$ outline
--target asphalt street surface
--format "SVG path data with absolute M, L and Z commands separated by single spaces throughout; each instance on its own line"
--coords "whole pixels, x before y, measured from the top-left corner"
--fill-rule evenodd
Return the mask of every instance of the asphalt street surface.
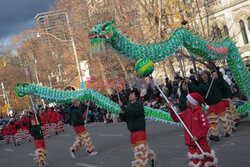
M 57 136 L 53 134 L 48 138 L 46 138 L 47 156 L 46 160 L 50 167 L 131 167 L 131 161 L 134 159 L 132 151 L 130 147 L 130 134 L 125 123 L 111 124 L 95 123 L 86 125 L 86 129 L 90 133 L 94 145 L 98 153 L 96 156 L 90 157 L 85 151 L 84 147 L 77 152 L 76 159 L 72 159 L 69 153 L 69 149 L 73 144 L 75 140 L 75 132 L 71 126 L 65 126 L 65 132 Z M 147 135 L 149 145 L 157 155 L 156 164 L 157 167 L 184 167 L 188 166 L 188 162 L 187 153 L 188 149 L 184 142 L 184 131 L 182 126 L 163 124 L 151 121 L 147 121 Z M 240 122 L 236 132 L 234 132 L 229 138 L 222 137 L 220 142 L 209 142 L 210 147 L 216 151 L 219 167 L 250 167 L 250 119 L 246 119 Z M 35 166 L 34 157 L 34 142 L 30 143 L 25 141 L 19 146 L 5 145 L 2 139 L 0 142 L 0 167 L 31 167 Z

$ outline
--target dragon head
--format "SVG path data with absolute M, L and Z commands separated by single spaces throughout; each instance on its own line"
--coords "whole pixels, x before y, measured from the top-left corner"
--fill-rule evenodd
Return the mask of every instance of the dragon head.
M 23 83 L 18 83 L 16 84 L 15 93 L 16 93 L 18 97 L 22 97 L 26 96 L 26 94 L 24 90 L 24 89 L 29 87 L 29 84 L 27 83 L 21 84 Z
M 114 22 L 114 20 L 113 19 L 110 23 L 109 19 L 107 22 L 102 24 L 100 23 L 99 23 L 93 27 L 89 33 L 88 37 L 91 41 L 91 44 L 92 46 L 97 43 L 105 42 L 109 42 L 112 38 L 114 35 L 116 31 L 116 28 L 112 25 Z

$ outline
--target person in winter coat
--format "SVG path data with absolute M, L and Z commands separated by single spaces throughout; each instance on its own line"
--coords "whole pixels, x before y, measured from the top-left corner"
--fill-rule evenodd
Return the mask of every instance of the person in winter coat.
M 209 139 L 212 140 L 218 141 L 220 140 L 219 135 L 219 124 L 217 123 L 221 122 L 223 125 L 223 118 L 225 118 L 226 114 L 226 108 L 222 100 L 223 99 L 220 90 L 220 86 L 224 84 L 224 80 L 223 80 L 222 76 L 218 75 L 218 77 L 215 77 L 213 84 L 212 82 L 212 78 L 210 77 L 210 73 L 207 71 L 203 71 L 201 75 L 202 79 L 202 84 L 201 82 L 198 88 L 194 85 L 190 83 L 188 83 L 188 85 L 194 92 L 198 92 L 205 100 L 206 102 L 209 106 L 207 110 L 208 114 L 209 126 L 210 124 L 209 135 L 210 133 Z M 208 92 L 210 86 L 211 84 L 211 87 L 209 93 Z M 215 75 L 215 72 L 212 74 Z M 218 68 L 217 71 L 218 73 Z
M 15 145 L 19 144 L 20 146 L 20 143 L 18 143 L 17 134 L 16 136 L 17 132 L 17 128 L 16 125 L 14 121 L 15 121 L 14 118 L 11 118 L 9 123 L 8 126 L 9 135 L 10 135 L 13 145 L 17 146 Z
M 135 161 L 132 161 L 132 167 L 145 167 L 149 160 L 150 162 L 151 160 L 151 166 L 153 167 L 156 155 L 149 147 L 147 143 L 146 131 L 145 129 L 146 125 L 144 111 L 143 105 L 139 102 L 137 101 L 139 97 L 139 93 L 136 90 L 130 91 L 129 100 L 126 107 L 119 100 L 119 105 L 121 106 L 121 110 L 119 111 L 119 115 L 122 121 L 126 121 L 128 129 L 131 133 L 130 136 L 131 142 L 131 146 L 134 153 L 134 155 L 136 159 Z
M 41 129 L 43 133 L 44 138 L 45 137 L 48 137 L 49 135 L 49 130 L 48 126 L 47 119 L 43 111 L 41 110 L 39 110 L 39 116 L 41 119 Z
M 54 131 L 57 136 L 58 134 L 58 130 L 59 132 L 58 127 L 58 111 L 57 113 L 56 109 L 52 109 L 51 111 L 50 109 L 49 118 L 51 120 L 49 120 L 53 130 Z
M 45 135 L 43 136 L 48 137 L 50 135 L 49 126 L 49 109 L 45 109 L 43 113 L 44 115 L 45 121 L 46 119 L 46 124 L 44 125 Z
M 26 115 L 26 114 L 25 112 L 22 116 L 20 124 L 21 124 L 21 128 L 23 132 L 25 135 L 26 139 L 30 142 L 31 142 L 31 136 L 29 132 L 29 119 Z
M 2 128 L 1 132 L 4 137 L 5 144 L 9 144 L 10 142 L 10 138 L 8 128 L 5 123 Z
M 62 132 L 64 132 L 63 121 L 62 123 L 63 119 L 63 118 L 61 114 L 57 113 L 58 125 L 58 130 Z
M 31 134 L 34 138 L 35 147 L 36 165 L 40 167 L 44 167 L 48 165 L 45 160 L 46 154 L 46 149 L 44 137 L 41 128 L 41 119 L 38 119 L 38 122 L 34 116 L 32 120 L 31 118 L 31 126 L 30 130 Z M 39 115 L 38 118 L 40 118 Z
M 188 107 L 183 113 L 179 114 L 180 117 L 186 126 L 189 130 L 193 137 L 192 139 L 186 130 L 185 131 L 184 133 L 185 137 L 185 143 L 189 148 L 188 157 L 190 161 L 188 166 L 210 167 L 216 167 L 217 163 L 217 158 L 216 160 L 215 152 L 208 147 L 207 135 L 209 128 L 209 123 L 205 113 L 200 105 L 201 102 L 205 105 L 206 105 L 203 99 L 200 94 L 196 93 L 191 93 L 187 95 L 187 107 Z M 175 122 L 181 122 L 172 110 L 170 106 L 172 106 L 172 102 L 168 103 L 168 107 L 170 108 L 170 112 L 171 116 Z M 204 158 L 201 152 L 198 148 L 195 143 L 195 140 L 199 144 L 206 156 Z
M 236 107 L 232 104 L 233 94 L 229 85 L 228 82 L 227 83 L 224 79 L 224 84 L 221 84 L 219 88 L 220 91 L 222 96 L 223 100 L 222 100 L 226 108 L 226 113 L 224 117 L 223 119 L 222 117 L 222 124 L 221 124 L 223 128 L 225 135 L 225 137 L 229 137 L 232 131 L 232 130 L 236 130 L 234 119 L 237 120 L 239 120 L 238 111 L 237 113 Z
M 73 99 L 72 100 L 73 106 L 71 107 L 71 111 L 72 125 L 77 135 L 76 138 L 76 140 L 72 147 L 70 147 L 69 152 L 73 159 L 74 158 L 76 153 L 83 144 L 86 149 L 86 152 L 88 152 L 90 157 L 91 156 L 98 154 L 96 153 L 98 152 L 94 151 L 94 147 L 92 143 L 91 138 L 89 134 L 86 130 L 84 126 L 83 112 L 86 110 L 86 106 L 85 105 L 81 107 L 80 104 L 79 100 L 77 98 Z
M 187 100 L 186 95 L 187 97 L 188 91 L 188 87 L 186 83 L 184 82 L 186 81 L 181 81 L 181 83 L 179 88 L 180 92 L 179 90 L 180 94 L 179 97 L 179 101 L 178 105 L 181 112 L 185 111 L 187 108 L 186 102 Z
M 20 145 L 21 143 L 22 138 L 21 137 L 22 130 L 21 129 L 21 125 L 19 117 L 16 116 L 14 123 L 15 123 L 17 131 L 15 137 L 16 135 L 17 144 Z

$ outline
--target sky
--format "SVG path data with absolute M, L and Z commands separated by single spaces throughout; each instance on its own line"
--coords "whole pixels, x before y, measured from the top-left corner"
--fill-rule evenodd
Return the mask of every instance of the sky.
M 36 22 L 34 18 L 38 13 L 47 12 L 49 8 L 49 4 L 53 5 L 55 1 L 56 0 L 0 0 L 0 44 L 4 43 L 5 44 L 14 36 L 26 30 L 32 29 L 36 28 L 35 27 Z

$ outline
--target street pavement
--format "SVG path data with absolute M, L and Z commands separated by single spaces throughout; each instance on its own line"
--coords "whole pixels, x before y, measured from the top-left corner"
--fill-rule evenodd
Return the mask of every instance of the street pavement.
M 86 129 L 90 133 L 94 145 L 99 154 L 90 158 L 83 148 L 79 150 L 76 155 L 76 159 L 72 159 L 69 153 L 69 149 L 75 140 L 75 132 L 71 126 L 65 126 L 65 132 L 57 136 L 54 134 L 46 139 L 47 155 L 46 160 L 50 167 L 131 167 L 131 161 L 134 160 L 133 154 L 130 148 L 130 137 L 125 123 L 112 124 L 96 123 L 86 125 Z M 152 121 L 147 121 L 147 130 L 148 144 L 157 155 L 156 167 L 184 167 L 188 166 L 188 162 L 187 153 L 188 149 L 184 142 L 184 131 L 182 126 L 163 124 Z M 222 137 L 220 142 L 209 142 L 210 147 L 216 151 L 219 167 L 250 167 L 250 119 L 246 119 L 240 122 L 236 132 L 233 132 L 232 136 L 227 138 Z M 30 167 L 35 166 L 34 159 L 34 142 L 31 143 L 23 142 L 21 146 L 5 145 L 3 141 L 0 141 L 0 167 Z

